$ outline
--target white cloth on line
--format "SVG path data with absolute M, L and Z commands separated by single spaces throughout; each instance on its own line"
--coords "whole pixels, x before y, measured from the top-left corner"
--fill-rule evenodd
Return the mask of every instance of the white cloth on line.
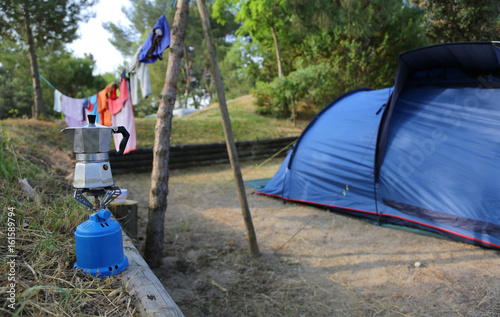
M 54 111 L 60 112 L 62 111 L 61 106 L 62 93 L 56 89 L 55 91 L 54 89 Z
M 139 60 L 139 55 L 142 45 L 137 51 L 135 55 L 131 58 L 126 68 L 126 72 L 129 73 L 131 101 L 133 105 L 137 105 L 140 100 L 138 93 L 139 83 L 140 80 L 140 87 L 143 99 L 147 98 L 152 92 L 150 81 L 149 71 L 148 64 L 142 63 Z

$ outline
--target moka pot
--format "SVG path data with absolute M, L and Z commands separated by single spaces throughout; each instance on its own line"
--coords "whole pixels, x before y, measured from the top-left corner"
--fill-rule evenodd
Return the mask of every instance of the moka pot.
M 123 137 L 118 150 L 114 155 L 121 155 L 124 151 L 129 137 L 129 133 L 123 126 L 115 127 L 110 127 L 101 125 L 95 123 L 96 115 L 88 115 L 88 124 L 76 127 L 69 127 L 62 130 L 72 144 L 77 162 L 75 168 L 73 187 L 77 189 L 89 189 L 110 187 L 114 185 L 109 160 L 111 137 L 112 133 L 121 133 Z

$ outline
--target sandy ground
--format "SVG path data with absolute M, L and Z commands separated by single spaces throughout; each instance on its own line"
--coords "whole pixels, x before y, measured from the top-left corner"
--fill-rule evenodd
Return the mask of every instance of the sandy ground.
M 500 252 L 405 230 L 377 226 L 368 221 L 322 210 L 311 206 L 291 203 L 255 194 L 255 189 L 246 186 L 247 195 L 262 256 L 258 260 L 250 257 L 243 220 L 230 167 L 226 165 L 171 171 L 165 226 L 165 247 L 163 265 L 153 270 L 186 316 L 500 316 Z M 114 175 L 115 183 L 129 190 L 129 198 L 139 202 L 139 237 L 136 244 L 141 251 L 144 243 L 150 182 L 150 174 Z M 254 162 L 241 164 L 244 180 L 272 177 L 282 162 L 279 158 L 257 169 Z

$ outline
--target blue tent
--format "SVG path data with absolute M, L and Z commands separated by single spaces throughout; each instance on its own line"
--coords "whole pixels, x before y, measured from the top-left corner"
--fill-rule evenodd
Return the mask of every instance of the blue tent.
M 299 138 L 274 177 L 259 193 L 289 200 L 307 203 L 374 219 L 382 223 L 398 224 L 436 232 L 468 243 L 500 249 L 500 47 L 494 42 L 442 44 L 401 53 L 399 59 L 399 66 L 395 87 L 378 90 L 359 89 L 349 92 L 333 101 L 314 118 Z

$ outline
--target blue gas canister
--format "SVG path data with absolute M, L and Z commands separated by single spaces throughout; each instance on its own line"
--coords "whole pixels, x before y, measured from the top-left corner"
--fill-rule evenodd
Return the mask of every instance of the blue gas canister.
M 85 272 L 94 276 L 102 277 L 109 276 L 120 273 L 128 267 L 128 260 L 123 251 L 122 230 L 118 222 L 111 218 L 111 212 L 106 209 L 100 209 L 98 212 L 90 215 L 89 220 L 79 225 L 76 230 L 75 235 L 75 243 L 77 260 L 73 268 L 80 268 Z

